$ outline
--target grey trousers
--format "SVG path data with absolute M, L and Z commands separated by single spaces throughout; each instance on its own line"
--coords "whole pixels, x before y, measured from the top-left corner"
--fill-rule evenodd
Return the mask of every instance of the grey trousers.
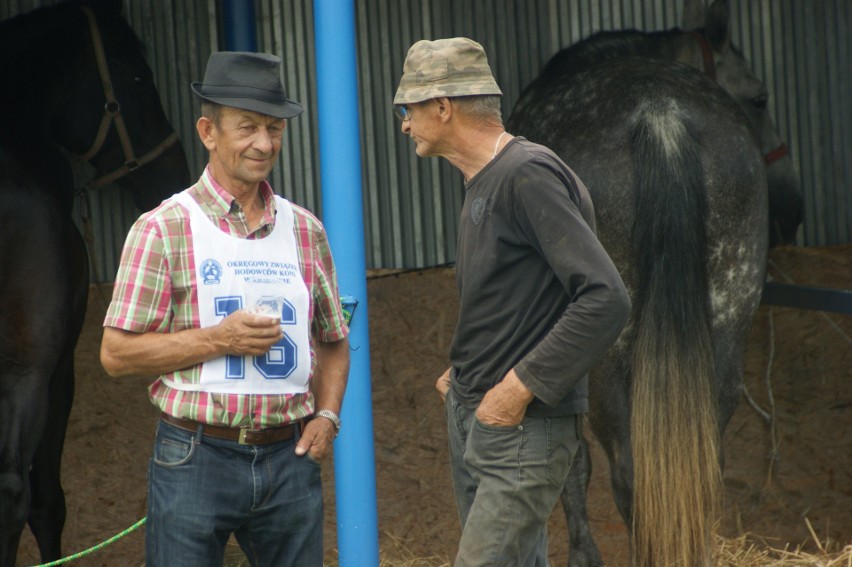
M 548 565 L 546 525 L 551 513 L 558 500 L 579 445 L 582 415 L 545 418 L 525 417 L 520 425 L 512 427 L 496 427 L 483 424 L 475 418 L 475 409 L 469 409 L 454 401 L 451 389 L 446 401 L 451 472 L 462 531 L 455 567 L 544 567 Z

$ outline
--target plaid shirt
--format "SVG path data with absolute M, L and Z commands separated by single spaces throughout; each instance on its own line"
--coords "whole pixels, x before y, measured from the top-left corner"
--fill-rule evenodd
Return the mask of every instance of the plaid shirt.
M 134 332 L 152 332 L 168 333 L 200 327 L 196 288 L 196 273 L 188 213 L 182 205 L 169 201 L 142 215 L 131 228 L 126 241 L 104 325 Z M 258 395 L 228 394 L 178 390 L 167 386 L 161 376 L 149 386 L 149 395 L 153 404 L 167 414 L 214 425 L 257 428 L 278 426 L 313 414 L 313 395 L 309 392 L 305 394 Z M 306 209 L 293 205 L 294 227 L 301 271 L 310 296 L 311 341 L 337 342 L 349 334 L 343 318 L 337 289 L 335 270 L 326 235 L 320 221 Z M 258 229 L 250 233 L 245 216 L 236 200 L 213 180 L 206 169 L 199 181 L 187 190 L 210 219 L 224 232 L 237 237 L 250 239 L 261 238 L 269 234 L 274 226 L 276 212 L 272 189 L 265 180 L 259 188 L 265 203 L 265 211 Z M 167 374 L 177 381 L 197 381 L 201 365 Z M 311 348 L 312 375 L 317 357 Z

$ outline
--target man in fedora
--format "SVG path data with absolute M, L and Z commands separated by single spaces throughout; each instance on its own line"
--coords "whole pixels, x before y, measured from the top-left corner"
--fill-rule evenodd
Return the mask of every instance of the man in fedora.
M 162 412 L 150 465 L 146 541 L 146 564 L 166 567 L 222 565 L 225 545 L 233 534 L 252 565 L 319 566 L 323 565 L 321 459 L 327 455 L 340 426 L 340 411 L 349 368 L 348 333 L 341 310 L 333 262 L 322 223 L 308 211 L 274 194 L 267 178 L 280 153 L 285 123 L 303 111 L 299 103 L 288 99 L 279 77 L 281 59 L 268 54 L 221 52 L 210 56 L 203 82 L 191 85 L 202 104 L 196 132 L 209 152 L 209 163 L 197 183 L 139 218 L 127 237 L 104 327 L 100 361 L 111 376 L 157 376 L 149 388 L 150 401 Z
M 527 567 L 548 565 L 546 526 L 580 445 L 582 416 L 588 409 L 588 371 L 616 339 L 628 318 L 631 303 L 618 272 L 595 235 L 594 209 L 587 189 L 568 166 L 547 148 L 506 132 L 502 122 L 499 90 L 481 45 L 465 37 L 416 42 L 409 50 L 393 103 L 404 132 L 414 141 L 418 157 L 444 157 L 464 175 L 465 193 L 459 228 L 456 269 L 460 300 L 459 318 L 449 352 L 450 367 L 435 384 L 446 404 L 451 472 L 462 531 L 455 567 Z

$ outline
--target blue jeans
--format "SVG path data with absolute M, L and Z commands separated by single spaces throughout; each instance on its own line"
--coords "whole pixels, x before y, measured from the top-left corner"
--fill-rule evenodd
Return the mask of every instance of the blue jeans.
M 222 565 L 225 547 L 232 533 L 253 566 L 294 566 L 321 567 L 323 560 L 323 519 L 321 469 L 319 464 L 307 455 L 298 458 L 294 451 L 297 438 L 267 445 L 250 446 L 186 431 L 161 421 L 158 425 L 154 450 L 149 466 L 148 512 L 146 530 L 146 564 L 150 567 L 208 567 Z
M 540 567 L 548 565 L 547 521 L 560 495 L 579 445 L 581 415 L 544 418 L 525 417 L 520 425 L 512 427 L 489 426 L 475 419 L 475 409 L 466 408 L 454 400 L 451 389 L 446 401 L 451 472 L 462 531 L 458 554 L 454 563 L 455 567 Z

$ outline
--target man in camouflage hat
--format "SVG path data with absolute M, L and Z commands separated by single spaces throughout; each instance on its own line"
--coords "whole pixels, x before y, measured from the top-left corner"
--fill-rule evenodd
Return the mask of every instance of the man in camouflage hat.
M 551 150 L 506 132 L 501 121 L 500 92 L 481 45 L 465 37 L 417 42 L 409 49 L 393 107 L 421 157 L 442 156 L 460 170 L 465 179 L 465 196 L 459 227 L 456 268 L 460 302 L 459 319 L 450 349 L 450 367 L 435 384 L 446 403 L 451 471 L 462 530 L 455 566 L 539 566 L 547 564 L 546 525 L 580 445 L 582 416 L 588 409 L 588 371 L 613 343 L 627 320 L 631 304 L 622 280 L 596 236 L 593 205 L 585 186 Z

